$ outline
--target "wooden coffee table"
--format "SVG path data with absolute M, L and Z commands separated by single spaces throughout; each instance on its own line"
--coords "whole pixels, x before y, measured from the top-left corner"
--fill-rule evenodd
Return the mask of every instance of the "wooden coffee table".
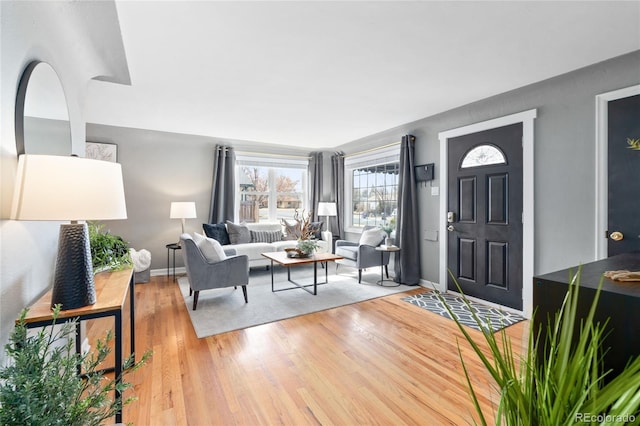
M 306 258 L 289 258 L 284 251 L 262 253 L 262 256 L 271 260 L 271 278 L 272 292 L 281 291 L 300 288 L 314 295 L 317 295 L 317 285 L 328 283 L 328 271 L 327 262 L 343 259 L 343 257 L 329 253 L 321 253 L 312 255 Z M 294 266 L 304 265 L 307 264 L 313 264 L 314 275 L 313 284 L 304 285 L 296 282 L 291 279 L 291 274 L 290 269 Z M 274 289 L 274 262 L 282 266 L 287 268 L 287 277 L 289 282 L 296 286 L 278 289 Z M 325 264 L 325 281 L 318 284 L 317 269 L 318 263 Z M 307 287 L 314 287 L 312 291 Z

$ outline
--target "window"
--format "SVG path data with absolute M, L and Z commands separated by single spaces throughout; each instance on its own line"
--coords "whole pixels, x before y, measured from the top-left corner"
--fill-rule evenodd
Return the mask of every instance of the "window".
M 480 145 L 473 148 L 466 153 L 461 163 L 461 168 L 468 168 L 491 165 L 502 164 L 506 164 L 506 158 L 500 149 L 492 145 Z
M 308 164 L 307 160 L 295 160 L 276 158 L 267 158 L 243 156 L 238 156 L 236 164 L 236 180 L 237 184 L 236 197 L 236 219 L 242 222 L 273 222 L 285 218 L 293 218 L 295 209 L 306 209 Z
M 377 226 L 384 223 L 395 222 L 397 211 L 397 205 L 399 170 L 399 144 L 390 148 L 382 149 L 366 154 L 352 156 L 345 159 L 345 205 L 351 206 L 345 219 L 346 226 L 355 232 L 365 226 Z

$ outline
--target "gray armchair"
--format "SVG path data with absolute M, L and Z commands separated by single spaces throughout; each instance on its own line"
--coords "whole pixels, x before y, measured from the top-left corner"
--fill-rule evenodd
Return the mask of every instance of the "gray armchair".
M 336 245 L 335 254 L 343 257 L 343 259 L 335 261 L 337 270 L 338 265 L 343 265 L 353 267 L 358 269 L 358 282 L 361 283 L 362 275 L 362 270 L 369 267 L 384 266 L 387 278 L 389 278 L 388 269 L 388 265 L 391 253 L 387 252 L 376 251 L 375 248 L 381 244 L 384 240 L 384 234 L 381 232 L 380 241 L 375 245 L 370 245 L 344 240 L 337 240 Z M 371 227 L 365 227 L 365 230 L 373 228 Z
M 181 237 L 182 254 L 190 287 L 190 294 L 194 295 L 192 310 L 196 310 L 199 293 L 200 291 L 209 289 L 242 286 L 245 303 L 248 303 L 247 288 L 249 276 L 248 259 L 247 255 L 232 256 L 218 262 L 209 262 L 204 256 L 190 235 L 184 233 Z

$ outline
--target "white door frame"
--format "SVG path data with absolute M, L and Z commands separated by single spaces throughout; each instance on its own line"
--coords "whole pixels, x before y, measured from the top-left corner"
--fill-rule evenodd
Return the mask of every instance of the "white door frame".
M 537 116 L 537 109 L 522 112 L 446 131 L 439 133 L 440 147 L 440 223 L 439 228 L 440 242 L 439 247 L 440 265 L 439 278 L 441 288 L 447 289 L 447 228 L 446 220 L 448 197 L 448 163 L 447 159 L 448 151 L 448 139 L 517 123 L 523 123 L 523 139 L 522 143 L 523 153 L 523 186 L 522 190 L 523 198 L 523 212 L 522 216 L 523 228 L 523 308 L 521 312 L 525 317 L 530 318 L 532 313 L 532 295 L 534 267 L 534 120 Z
M 608 242 L 605 237 L 605 233 L 608 228 L 608 102 L 640 94 L 640 85 L 636 85 L 625 88 L 605 93 L 596 96 L 596 156 L 595 160 L 596 170 L 595 176 L 596 182 L 596 204 L 595 208 L 596 216 L 595 243 L 596 261 L 608 257 Z

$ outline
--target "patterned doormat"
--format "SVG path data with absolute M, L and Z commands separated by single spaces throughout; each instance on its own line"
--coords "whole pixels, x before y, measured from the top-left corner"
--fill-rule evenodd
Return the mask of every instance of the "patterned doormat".
M 402 300 L 410 303 L 449 319 L 453 319 L 443 303 L 439 296 L 443 298 L 449 306 L 451 310 L 461 323 L 478 331 L 482 331 L 481 327 L 496 332 L 504 328 L 526 319 L 522 316 L 472 301 L 469 301 L 471 311 L 464 301 L 462 297 L 445 293 L 443 294 L 437 291 L 431 291 L 403 298 Z M 476 321 L 470 312 L 475 312 L 482 325 L 480 326 Z

